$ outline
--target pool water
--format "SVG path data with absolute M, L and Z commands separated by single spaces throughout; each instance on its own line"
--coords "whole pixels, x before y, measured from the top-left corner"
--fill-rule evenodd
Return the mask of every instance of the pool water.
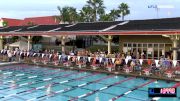
M 163 81 L 157 81 L 148 79 L 146 80 L 140 78 L 111 75 L 104 74 L 70 70 L 58 69 L 48 68 L 44 67 L 27 65 L 23 64 L 19 64 L 17 65 L 13 65 L 0 67 L 0 101 L 69 101 L 115 101 L 149 101 L 152 99 L 148 97 L 148 87 L 171 87 L 177 83 L 173 82 L 167 83 Z M 159 98 L 158 101 L 180 101 L 179 96 L 180 98 L 180 88 L 178 88 L 177 91 L 178 92 L 177 97 L 173 98 Z M 132 91 L 132 89 L 136 89 Z

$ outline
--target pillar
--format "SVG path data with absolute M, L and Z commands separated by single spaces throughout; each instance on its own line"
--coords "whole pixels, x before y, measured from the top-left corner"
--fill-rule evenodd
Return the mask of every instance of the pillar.
M 31 48 L 31 43 L 32 39 L 31 41 L 31 36 L 28 36 L 28 52 Z
M 65 52 L 65 41 L 66 37 L 64 36 L 62 36 L 61 43 L 62 48 L 62 52 L 66 53 Z
M 4 49 L 3 48 L 3 36 L 0 36 L 0 50 Z
M 173 43 L 172 47 L 174 48 L 173 53 L 173 60 L 177 60 L 177 54 L 178 56 L 177 51 L 177 49 L 179 37 L 178 35 L 173 35 L 170 37 Z
M 174 49 L 173 52 L 173 60 L 177 60 L 177 49 Z M 177 43 L 178 41 L 177 40 L 173 40 L 173 48 L 177 48 Z
M 108 54 L 111 54 L 111 49 L 112 37 L 111 35 L 108 35 Z

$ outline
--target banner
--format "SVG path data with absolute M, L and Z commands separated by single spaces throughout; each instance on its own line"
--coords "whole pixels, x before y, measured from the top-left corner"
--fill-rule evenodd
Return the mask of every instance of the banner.
M 127 66 L 127 64 L 129 59 L 125 59 L 125 62 Z
M 88 57 L 88 61 L 91 62 L 91 57 Z
M 100 57 L 99 60 L 100 64 L 102 61 L 102 57 Z
M 158 67 L 159 61 L 160 60 L 155 60 L 156 67 Z
M 115 62 L 115 58 L 112 58 L 112 62 L 114 63 Z
M 59 55 L 59 61 L 61 59 L 61 55 Z
M 173 62 L 174 68 L 177 64 L 177 60 L 173 60 Z
M 50 54 L 49 57 L 50 59 L 52 56 L 52 54 Z
M 42 54 L 42 58 L 43 58 L 45 54 Z
M 77 56 L 77 60 L 79 61 L 80 60 L 80 56 Z
M 143 59 L 139 59 L 140 64 L 142 65 L 143 61 Z
M 68 61 L 71 57 L 72 56 L 68 56 Z

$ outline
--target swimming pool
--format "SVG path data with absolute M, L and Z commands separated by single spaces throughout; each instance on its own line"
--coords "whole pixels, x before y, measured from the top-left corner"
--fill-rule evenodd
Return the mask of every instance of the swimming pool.
M 161 81 L 156 82 L 155 80 L 145 80 L 140 78 L 111 75 L 104 74 L 79 71 L 68 70 L 62 69 L 57 69 L 34 66 L 22 64 L 14 65 L 0 67 L 0 101 L 69 101 L 115 101 L 147 101 L 151 99 L 148 96 L 148 87 L 171 87 L 177 83 L 174 82 L 168 83 Z M 180 89 L 178 88 L 178 98 L 161 98 L 157 101 L 179 101 L 180 93 Z

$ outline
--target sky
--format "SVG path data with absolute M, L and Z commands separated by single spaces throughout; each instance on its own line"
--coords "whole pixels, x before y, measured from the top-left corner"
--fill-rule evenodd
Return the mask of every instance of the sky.
M 78 11 L 85 5 L 87 0 L 0 0 L 0 18 L 4 17 L 7 18 L 11 18 L 22 19 L 27 17 L 31 17 L 46 16 L 59 15 L 59 11 L 57 10 L 57 6 L 63 7 L 66 6 L 72 6 L 78 9 L 76 10 Z M 180 5 L 180 0 L 104 0 L 104 4 L 106 7 L 106 9 L 105 9 L 107 13 L 112 9 L 116 9 L 117 8 L 119 4 L 123 2 L 128 4 L 130 8 L 130 14 L 124 18 L 126 19 L 125 20 L 145 19 L 163 18 L 176 17 L 180 17 L 180 8 L 179 3 Z M 157 10 L 154 8 L 148 8 L 149 5 L 158 5 L 173 6 L 173 8 L 161 8 L 158 10 L 158 14 L 157 15 Z

